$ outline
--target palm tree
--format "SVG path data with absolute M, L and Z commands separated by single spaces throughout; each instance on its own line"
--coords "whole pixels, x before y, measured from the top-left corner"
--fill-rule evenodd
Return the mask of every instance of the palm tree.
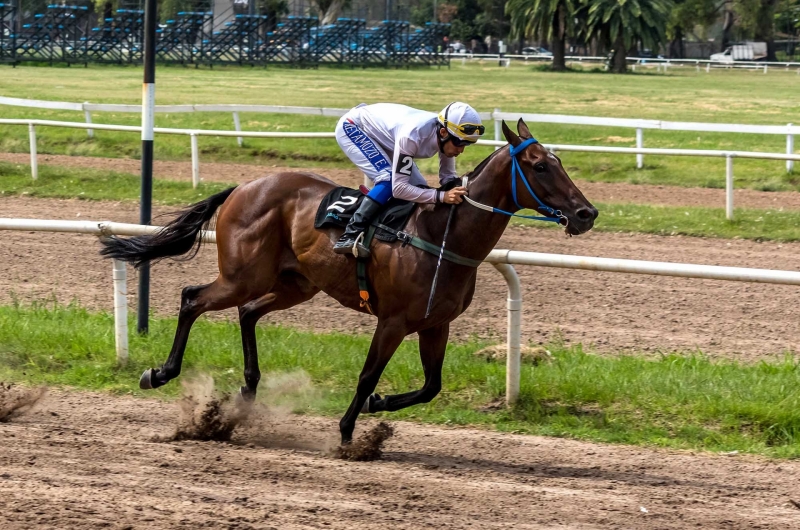
M 626 59 L 627 51 L 638 41 L 644 46 L 655 50 L 666 40 L 666 30 L 671 4 L 671 0 L 583 0 L 588 10 L 588 20 L 585 28 L 587 40 L 595 36 L 609 48 L 613 50 L 612 71 L 616 73 L 623 73 L 627 70 Z
M 509 0 L 506 4 L 506 14 L 510 16 L 512 38 L 543 36 L 550 41 L 553 55 L 552 69 L 560 71 L 565 70 L 565 45 L 566 39 L 573 25 L 574 16 L 579 0 Z

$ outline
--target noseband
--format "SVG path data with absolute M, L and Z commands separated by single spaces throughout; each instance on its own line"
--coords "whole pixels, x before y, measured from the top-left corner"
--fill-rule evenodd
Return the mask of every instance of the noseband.
M 524 209 L 519 203 L 517 197 L 517 177 L 523 182 L 526 188 L 539 205 L 536 209 L 546 212 L 549 216 L 529 216 L 516 214 L 483 204 L 477 202 L 464 195 L 465 200 L 470 204 L 480 209 L 510 216 L 543 221 L 555 222 L 568 227 L 568 219 L 560 210 L 556 210 L 544 204 L 535 193 L 526 179 L 518 161 L 517 156 L 531 145 L 539 142 L 534 138 L 530 138 L 525 140 L 517 146 L 510 146 L 510 153 L 512 161 L 512 197 L 518 209 Z M 468 181 L 468 177 L 463 177 L 463 184 L 466 188 Z

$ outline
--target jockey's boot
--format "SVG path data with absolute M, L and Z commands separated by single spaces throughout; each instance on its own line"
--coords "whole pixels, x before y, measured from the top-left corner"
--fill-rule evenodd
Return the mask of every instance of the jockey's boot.
M 368 258 L 370 255 L 370 250 L 362 244 L 364 234 L 369 227 L 372 221 L 383 208 L 381 204 L 367 196 L 366 196 L 348 223 L 343 234 L 336 243 L 333 248 L 335 253 L 342 254 L 350 254 L 360 258 Z

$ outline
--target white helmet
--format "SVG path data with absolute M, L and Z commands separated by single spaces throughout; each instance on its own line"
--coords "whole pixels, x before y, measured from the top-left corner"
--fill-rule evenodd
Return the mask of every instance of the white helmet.
M 458 145 L 474 144 L 485 132 L 485 128 L 482 124 L 481 119 L 477 111 L 469 105 L 465 103 L 456 101 L 451 103 L 441 111 L 438 117 L 439 122 L 448 132 Z

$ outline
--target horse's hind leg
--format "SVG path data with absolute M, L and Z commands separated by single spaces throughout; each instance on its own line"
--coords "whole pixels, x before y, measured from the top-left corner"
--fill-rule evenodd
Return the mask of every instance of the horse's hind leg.
M 279 276 L 276 284 L 268 294 L 239 307 L 239 317 L 244 357 L 244 377 L 246 386 L 240 388 L 241 397 L 250 402 L 255 399 L 257 387 L 260 379 L 260 372 L 258 359 L 256 335 L 256 325 L 259 319 L 271 312 L 290 308 L 310 299 L 318 293 L 319 289 L 304 277 L 293 273 L 284 273 Z
M 365 364 L 360 375 L 355 397 L 346 413 L 340 422 L 340 429 L 342 444 L 350 443 L 352 436 L 357 418 L 368 399 L 375 389 L 382 373 L 392 356 L 407 334 L 402 322 L 398 322 L 387 319 L 379 319 L 378 323 Z
M 402 394 L 386 396 L 383 400 L 375 394 L 371 395 L 367 403 L 369 412 L 394 411 L 418 404 L 430 402 L 441 390 L 442 369 L 449 333 L 449 323 L 419 332 L 419 348 L 425 376 L 424 386 L 419 390 Z
M 153 368 L 145 370 L 140 379 L 140 389 L 153 389 L 162 386 L 180 374 L 182 362 L 191 327 L 200 315 L 208 311 L 222 310 L 239 304 L 243 295 L 240 287 L 219 277 L 210 284 L 195 286 L 189 286 L 183 289 L 181 299 L 181 306 L 179 314 L 178 323 L 172 347 L 167 359 L 160 369 Z

